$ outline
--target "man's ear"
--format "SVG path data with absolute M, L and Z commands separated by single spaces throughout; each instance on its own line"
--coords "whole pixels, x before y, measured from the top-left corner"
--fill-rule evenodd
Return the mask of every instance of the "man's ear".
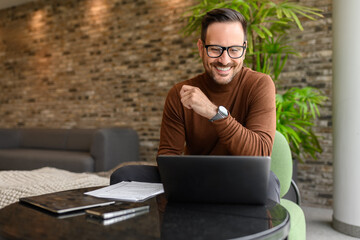
M 203 56 L 204 50 L 203 52 L 204 47 L 203 42 L 201 39 L 198 39 L 197 45 L 200 57 L 202 58 Z

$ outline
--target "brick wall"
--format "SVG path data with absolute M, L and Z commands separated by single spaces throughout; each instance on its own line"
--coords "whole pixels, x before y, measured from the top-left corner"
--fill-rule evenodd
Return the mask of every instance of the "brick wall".
M 57 1 L 40 1 L 23 5 L 0 12 L 0 85 L 1 89 L 0 102 L 0 127 L 24 127 L 83 128 L 113 126 L 130 126 L 138 131 L 141 141 L 141 156 L 143 160 L 153 161 L 158 146 L 159 130 L 166 93 L 174 83 L 188 78 L 202 70 L 201 66 L 193 52 L 196 42 L 194 38 L 184 38 L 179 33 L 183 24 L 179 19 L 184 10 L 192 2 L 179 0 L 133 0 L 129 1 L 119 0 L 59 0 Z
M 174 83 L 187 79 L 203 71 L 195 51 L 197 36 L 184 38 L 179 32 L 184 24 L 179 20 L 185 9 L 193 4 L 195 0 L 40 0 L 0 11 L 0 127 L 39 127 L 62 128 L 84 128 L 114 126 L 130 126 L 139 132 L 141 143 L 141 160 L 154 161 L 159 139 L 159 131 L 162 115 L 162 109 L 167 92 Z M 281 77 L 283 88 L 310 85 L 319 87 L 331 98 L 321 110 L 322 116 L 317 123 L 317 132 L 324 138 L 320 141 L 325 149 L 316 162 L 307 161 L 299 166 L 299 182 L 304 204 L 331 205 L 332 183 L 331 93 L 331 0 L 300 0 L 304 4 L 324 9 L 326 17 L 316 22 L 304 21 L 305 32 L 294 32 L 294 38 L 300 41 L 296 46 L 301 52 L 303 59 L 292 58 Z
M 298 183 L 302 196 L 302 202 L 308 205 L 327 206 L 332 206 L 333 179 L 332 172 L 332 163 L 333 159 L 332 154 L 332 0 L 297 0 L 303 5 L 319 8 L 323 10 L 324 18 L 313 21 L 302 19 L 304 31 L 293 31 L 291 35 L 295 41 L 293 45 L 300 52 L 301 58 L 292 57 L 288 62 L 281 76 L 281 83 L 280 92 L 282 88 L 312 86 L 318 88 L 329 98 L 320 109 L 321 117 L 316 122 L 315 132 L 320 138 L 320 143 L 323 149 L 322 153 L 317 155 L 319 160 L 315 161 L 308 159 L 298 165 Z

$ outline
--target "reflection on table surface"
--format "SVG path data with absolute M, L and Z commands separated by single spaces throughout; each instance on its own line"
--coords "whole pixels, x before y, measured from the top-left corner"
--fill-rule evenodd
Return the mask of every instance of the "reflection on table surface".
M 257 234 L 260 232 L 268 232 L 282 224 L 288 216 L 286 210 L 273 202 L 269 202 L 266 206 L 258 205 L 214 204 L 201 204 L 179 203 L 168 203 L 163 217 L 163 221 L 161 225 L 161 239 L 167 240 L 170 239 L 226 239 L 237 238 Z

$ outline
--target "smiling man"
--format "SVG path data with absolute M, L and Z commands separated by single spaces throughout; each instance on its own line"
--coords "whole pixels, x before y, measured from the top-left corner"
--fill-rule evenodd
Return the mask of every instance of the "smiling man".
M 204 66 L 205 73 L 177 84 L 169 91 L 165 104 L 161 129 L 161 135 L 158 155 L 170 154 L 213 155 L 245 155 L 270 156 L 276 129 L 275 87 L 271 78 L 267 75 L 252 70 L 243 66 L 246 50 L 246 21 L 240 13 L 231 9 L 216 9 L 203 16 L 201 38 L 197 41 L 198 50 Z
M 246 21 L 240 13 L 231 9 L 217 9 L 207 12 L 202 21 L 201 39 L 196 44 L 206 72 L 191 79 L 176 84 L 169 92 L 165 103 L 161 128 L 158 155 L 232 155 L 267 156 L 271 155 L 276 126 L 275 93 L 275 87 L 271 78 L 267 75 L 252 70 L 242 65 L 245 58 L 247 42 L 246 37 Z M 268 197 L 279 202 L 279 182 L 275 175 L 271 172 Z
M 276 126 L 275 93 L 275 87 L 271 78 L 267 75 L 252 70 L 243 66 L 247 46 L 246 33 L 246 21 L 240 13 L 231 9 L 217 9 L 207 12 L 202 21 L 201 39 L 196 44 L 206 72 L 191 79 L 176 84 L 169 92 L 165 103 L 161 128 L 158 155 L 228 155 L 267 156 L 271 155 Z M 160 182 L 156 166 L 128 166 L 119 169 L 111 176 L 111 184 L 122 181 L 133 181 Z M 270 172 L 268 198 L 279 203 L 279 182 L 276 176 Z

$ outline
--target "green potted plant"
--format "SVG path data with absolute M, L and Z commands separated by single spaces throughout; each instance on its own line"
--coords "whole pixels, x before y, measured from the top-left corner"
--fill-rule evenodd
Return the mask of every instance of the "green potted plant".
M 272 77 L 277 87 L 278 91 L 276 95 L 277 121 L 277 130 L 283 134 L 289 142 L 294 158 L 301 161 L 305 158 L 317 158 L 316 154 L 322 151 L 318 138 L 314 133 L 313 128 L 315 119 L 320 116 L 319 107 L 326 98 L 318 89 L 310 87 L 300 88 L 293 88 L 284 90 L 280 93 L 278 84 L 281 73 L 290 55 L 298 56 L 298 52 L 290 45 L 289 36 L 289 29 L 296 28 L 304 30 L 298 16 L 313 20 L 317 17 L 322 17 L 321 10 L 300 5 L 297 3 L 279 0 L 275 1 L 267 0 L 199 0 L 199 4 L 192 7 L 183 15 L 187 23 L 183 30 L 184 35 L 189 35 L 200 30 L 201 22 L 202 17 L 209 11 L 216 8 L 229 8 L 237 10 L 242 13 L 248 22 L 247 36 L 248 46 L 245 64 L 254 70 L 268 74 Z

